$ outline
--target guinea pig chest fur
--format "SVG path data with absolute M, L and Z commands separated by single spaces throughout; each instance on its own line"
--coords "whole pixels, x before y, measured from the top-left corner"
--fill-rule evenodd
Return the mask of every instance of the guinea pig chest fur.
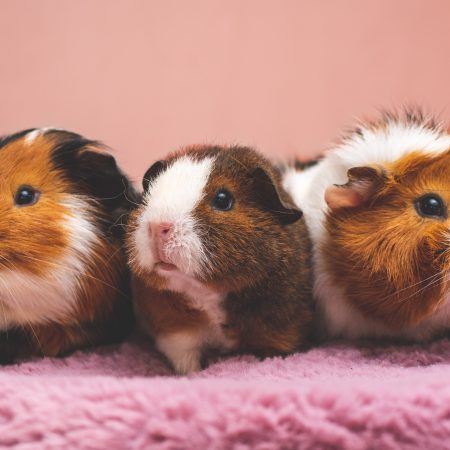
M 14 358 L 32 355 L 61 355 L 81 347 L 120 339 L 130 327 L 131 315 L 127 269 L 125 257 L 121 250 L 123 230 L 114 226 L 117 220 L 129 211 L 131 204 L 127 199 L 136 200 L 136 196 L 127 179 L 117 167 L 114 158 L 103 150 L 99 144 L 67 131 L 51 129 L 35 129 L 0 138 L 0 359 L 5 362 Z
M 450 332 L 450 293 L 449 282 L 450 260 L 450 221 L 449 216 L 450 194 L 450 136 L 442 129 L 421 115 L 409 112 L 403 116 L 387 115 L 381 121 L 365 125 L 354 132 L 315 166 L 303 172 L 285 174 L 285 185 L 304 211 L 314 244 L 315 280 L 314 289 L 322 319 L 323 326 L 329 336 L 340 336 L 352 338 L 371 337 L 387 337 L 418 341 L 426 340 Z
M 311 305 L 310 244 L 302 216 L 280 184 L 280 175 L 268 161 L 251 149 L 240 147 L 225 148 L 204 146 L 188 148 L 169 156 L 166 160 L 155 163 L 145 174 L 143 204 L 130 215 L 127 243 L 130 264 L 134 277 L 137 310 L 145 328 L 155 340 L 157 348 L 168 358 L 177 373 L 183 374 L 199 370 L 204 352 L 210 348 L 225 352 L 250 352 L 262 357 L 287 354 L 305 345 L 309 336 L 312 317 Z

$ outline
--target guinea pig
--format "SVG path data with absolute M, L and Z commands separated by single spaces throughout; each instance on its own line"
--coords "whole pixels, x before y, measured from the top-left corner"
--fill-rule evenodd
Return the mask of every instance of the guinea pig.
M 134 279 L 136 308 L 148 334 L 154 338 L 157 347 L 168 359 L 178 375 L 200 370 L 205 351 L 234 352 L 249 352 L 261 357 L 288 354 L 306 345 L 311 331 L 312 311 L 310 267 L 310 242 L 301 213 L 281 186 L 280 174 L 265 158 L 252 149 L 243 147 L 198 146 L 183 149 L 152 165 L 143 177 L 144 193 L 141 206 L 131 213 L 128 228 L 127 246 L 130 266 Z
M 34 355 L 60 356 L 82 347 L 119 340 L 127 333 L 132 321 L 132 307 L 126 258 L 122 250 L 124 230 L 118 225 L 127 214 L 138 198 L 128 179 L 117 166 L 114 158 L 98 143 L 71 132 L 58 129 L 29 129 L 0 139 L 0 361 L 5 362 Z
M 374 337 L 416 341 L 428 340 L 450 332 L 450 288 L 448 284 L 450 269 L 450 220 L 449 216 L 450 194 L 450 137 L 445 130 L 419 112 L 408 111 L 404 114 L 386 114 L 378 121 L 362 126 L 346 137 L 338 147 L 330 151 L 318 164 L 303 171 L 289 170 L 284 175 L 284 186 L 303 210 L 313 243 L 314 276 L 314 293 L 321 319 L 321 328 L 324 337 L 367 338 Z

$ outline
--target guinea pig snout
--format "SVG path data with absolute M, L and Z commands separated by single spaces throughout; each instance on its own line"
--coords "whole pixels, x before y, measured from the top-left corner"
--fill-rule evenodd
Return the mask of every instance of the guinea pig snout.
M 150 236 L 153 239 L 158 239 L 162 241 L 163 242 L 167 242 L 171 237 L 173 232 L 173 228 L 174 228 L 173 224 L 167 222 L 164 222 L 160 223 L 154 223 L 150 224 L 149 230 Z
M 164 222 L 158 223 L 151 223 L 149 226 L 148 231 L 150 239 L 154 244 L 154 248 L 156 255 L 161 261 L 169 263 L 166 252 L 167 245 L 171 240 L 173 236 L 174 229 L 174 225 L 172 223 Z

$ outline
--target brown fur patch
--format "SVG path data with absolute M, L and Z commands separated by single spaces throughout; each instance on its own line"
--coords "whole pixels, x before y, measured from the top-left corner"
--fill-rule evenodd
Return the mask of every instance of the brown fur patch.
M 181 294 L 169 291 L 152 288 L 140 278 L 136 278 L 134 284 L 137 309 L 145 319 L 146 324 L 150 329 L 153 335 L 165 334 L 173 332 L 195 330 L 208 325 L 208 318 L 202 311 L 194 309 L 189 306 L 189 301 Z
M 366 203 L 354 208 L 341 208 L 330 212 L 327 218 L 328 239 L 323 246 L 327 267 L 335 283 L 343 288 L 350 303 L 366 316 L 385 324 L 395 331 L 419 323 L 437 308 L 447 290 L 446 275 L 450 267 L 448 247 L 450 242 L 450 219 L 425 218 L 419 215 L 415 207 L 416 200 L 427 193 L 438 194 L 444 201 L 446 205 L 450 205 L 450 154 L 446 153 L 439 156 L 427 156 L 419 152 L 414 152 L 393 163 L 386 164 L 386 179 Z

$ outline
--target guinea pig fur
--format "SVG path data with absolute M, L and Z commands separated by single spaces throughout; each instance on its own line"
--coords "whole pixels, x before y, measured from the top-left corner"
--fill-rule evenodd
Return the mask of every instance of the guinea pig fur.
M 223 352 L 250 352 L 262 357 L 287 354 L 306 345 L 310 332 L 312 313 L 310 266 L 310 243 L 301 213 L 281 186 L 279 173 L 268 161 L 252 149 L 241 147 L 198 146 L 184 149 L 153 165 L 145 174 L 143 204 L 130 215 L 128 239 L 129 262 L 134 276 L 136 306 L 142 322 L 158 348 L 169 360 L 178 374 L 200 370 L 204 351 L 214 349 Z
M 284 186 L 302 209 L 313 241 L 313 255 L 315 276 L 314 293 L 322 320 L 321 326 L 325 336 L 354 338 L 381 337 L 418 341 L 427 340 L 450 331 L 450 294 L 448 282 L 450 266 L 450 219 L 448 215 L 450 200 L 450 136 L 431 120 L 418 112 L 407 111 L 403 114 L 386 114 L 380 121 L 362 126 L 343 140 L 342 144 L 327 154 L 318 164 L 303 171 L 289 170 L 284 174 Z
M 82 347 L 121 339 L 130 328 L 132 315 L 128 273 L 125 256 L 121 249 L 124 230 L 115 225 L 126 216 L 137 196 L 126 177 L 118 168 L 113 157 L 104 150 L 101 145 L 72 132 L 56 129 L 30 129 L 0 139 L 0 358 L 3 362 L 32 355 L 62 355 Z

